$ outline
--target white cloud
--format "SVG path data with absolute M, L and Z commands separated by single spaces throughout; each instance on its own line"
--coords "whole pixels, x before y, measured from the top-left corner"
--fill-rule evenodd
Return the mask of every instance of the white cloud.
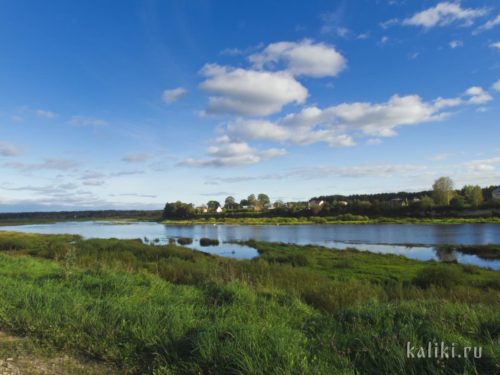
M 388 43 L 390 39 L 388 36 L 384 36 L 380 39 L 379 44 L 380 45 L 384 45 Z
M 494 27 L 498 25 L 500 25 L 500 14 L 495 17 L 495 18 L 488 21 L 484 24 L 477 28 L 473 33 L 473 34 L 477 34 L 483 31 L 492 29 Z
M 110 124 L 105 120 L 97 118 L 92 117 L 80 116 L 74 116 L 67 122 L 71 125 L 76 126 L 82 126 L 99 127 L 106 126 Z
M 499 80 L 495 82 L 492 86 L 492 88 L 496 91 L 500 91 L 500 78 Z
M 382 143 L 382 140 L 379 138 L 371 138 L 366 141 L 366 144 L 371 145 L 378 145 Z
M 270 72 L 228 67 L 215 64 L 209 64 L 204 67 L 201 72 L 207 79 L 200 84 L 201 88 L 216 95 L 209 97 L 208 114 L 220 114 L 224 113 L 253 116 L 266 116 L 280 111 L 286 104 L 293 103 L 303 104 L 308 94 L 307 89 L 298 82 L 293 76 L 286 72 Z
M 426 166 L 407 164 L 378 164 L 376 165 L 356 165 L 343 167 L 335 166 L 324 166 L 308 168 L 303 168 L 297 169 L 287 174 L 287 176 L 296 176 L 309 179 L 316 178 L 323 178 L 327 176 L 334 176 L 352 178 L 377 177 L 391 177 L 397 175 L 412 175 L 420 173 L 426 169 Z
M 403 126 L 415 125 L 444 119 L 450 114 L 443 110 L 461 105 L 480 105 L 492 100 L 490 94 L 480 87 L 476 86 L 470 88 L 464 93 L 464 97 L 448 98 L 439 98 L 427 102 L 417 95 L 410 95 L 404 96 L 394 95 L 387 102 L 381 103 L 358 102 L 350 103 L 344 103 L 322 109 L 314 106 L 304 108 L 300 112 L 289 114 L 275 121 L 265 120 L 251 120 L 239 119 L 228 124 L 224 129 L 231 138 L 244 141 L 255 140 L 266 140 L 280 142 L 288 142 L 302 145 L 323 142 L 333 147 L 346 146 L 354 146 L 356 138 L 367 137 L 389 137 L 397 135 L 396 130 Z
M 496 43 L 491 43 L 490 46 L 491 48 L 495 48 L 500 50 L 500 42 L 494 42 Z
M 245 142 L 236 142 L 230 141 L 227 137 L 223 137 L 216 144 L 209 147 L 208 150 L 208 159 L 188 159 L 181 163 L 183 165 L 199 167 L 217 167 L 238 166 L 254 164 L 261 162 L 261 161 L 284 155 L 286 154 L 286 150 L 273 148 L 265 150 L 259 150 L 252 147 Z
M 22 150 L 20 147 L 4 142 L 0 141 L 0 156 L 7 157 L 11 157 L 18 156 L 22 154 Z
M 273 67 L 280 62 L 284 62 L 288 71 L 295 76 L 305 76 L 320 77 L 335 76 L 346 67 L 346 59 L 332 46 L 322 43 L 315 43 L 310 40 L 304 40 L 300 42 L 281 42 L 269 44 L 262 52 L 252 55 L 249 58 L 256 68 L 260 69 L 264 67 Z
M 464 163 L 464 165 L 469 171 L 476 172 L 489 171 L 493 171 L 495 170 L 497 165 L 500 164 L 500 157 L 494 157 L 494 158 L 479 160 L 475 160 Z
M 40 118 L 45 119 L 53 119 L 57 117 L 57 114 L 53 112 L 39 109 L 35 111 L 35 115 Z
M 430 159 L 434 161 L 443 161 L 448 159 L 453 156 L 455 155 L 451 153 L 440 153 L 431 157 Z
M 165 103 L 169 104 L 178 100 L 187 94 L 187 90 L 181 87 L 180 87 L 173 89 L 165 90 L 162 95 L 162 99 Z
M 86 186 L 101 186 L 105 184 L 105 182 L 101 180 L 87 180 L 82 183 L 82 184 Z
M 147 161 L 150 157 L 150 155 L 141 153 L 137 153 L 139 154 L 128 154 L 124 156 L 123 156 L 122 160 L 128 163 L 141 163 Z
M 78 163 L 74 161 L 60 158 L 49 158 L 39 163 L 32 163 L 14 162 L 4 163 L 3 166 L 24 171 L 52 170 L 56 170 L 65 171 L 76 169 L 78 167 Z
M 449 42 L 449 44 L 450 48 L 454 49 L 460 47 L 464 46 L 463 45 L 463 42 L 459 40 L 453 40 Z
M 403 25 L 420 26 L 428 29 L 437 26 L 445 26 L 458 21 L 465 25 L 471 25 L 474 21 L 474 19 L 486 15 L 488 11 L 484 8 L 462 8 L 460 3 L 442 2 L 435 6 L 414 14 L 412 17 L 404 19 L 402 22 Z
M 465 95 L 469 96 L 468 103 L 471 104 L 483 104 L 488 102 L 492 100 L 493 99 L 491 95 L 482 88 L 478 86 L 473 86 L 466 90 Z
M 385 29 L 389 28 L 391 26 L 398 24 L 402 21 L 398 20 L 400 19 L 394 18 L 386 21 L 382 22 L 378 25 L 384 29 Z

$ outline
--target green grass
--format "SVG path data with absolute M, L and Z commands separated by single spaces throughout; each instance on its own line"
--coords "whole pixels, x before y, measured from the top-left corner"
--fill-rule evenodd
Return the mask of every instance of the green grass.
M 223 217 L 213 217 L 197 218 L 182 220 L 171 220 L 173 219 L 164 220 L 160 223 L 168 225 L 210 225 L 215 224 L 238 225 L 303 225 L 326 224 L 430 224 L 455 224 L 478 223 L 500 223 L 500 218 L 494 217 L 460 218 L 396 218 L 388 217 L 370 218 L 366 216 L 354 215 L 347 214 L 338 216 L 330 217 L 310 216 L 312 217 L 243 217 L 239 218 Z
M 500 360 L 500 273 L 471 266 L 416 261 L 393 255 L 380 255 L 352 250 L 335 251 L 316 246 L 299 246 L 253 242 L 247 243 L 258 249 L 260 257 L 254 260 L 237 260 L 218 257 L 176 246 L 149 246 L 135 240 L 83 240 L 76 236 L 59 236 L 0 233 L 0 329 L 41 340 L 56 349 L 80 355 L 118 367 L 122 373 L 140 374 L 496 374 Z M 425 346 L 430 339 L 454 343 L 458 348 L 475 345 L 483 347 L 483 358 L 474 360 L 457 359 L 444 361 L 406 359 L 405 342 Z

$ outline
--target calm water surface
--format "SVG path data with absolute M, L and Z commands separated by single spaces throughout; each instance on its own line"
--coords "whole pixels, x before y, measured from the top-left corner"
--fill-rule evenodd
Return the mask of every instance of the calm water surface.
M 241 241 L 252 239 L 260 241 L 293 243 L 298 244 L 314 244 L 341 249 L 352 247 L 378 253 L 388 253 L 400 255 L 419 260 L 437 260 L 456 261 L 500 270 L 500 260 L 486 260 L 478 257 L 457 252 L 440 254 L 435 245 L 448 244 L 478 245 L 483 244 L 500 244 L 500 224 L 423 225 L 409 224 L 329 225 L 304 225 L 286 226 L 268 225 L 256 226 L 234 225 L 211 225 L 173 226 L 150 222 L 122 224 L 100 221 L 89 221 L 87 222 L 68 222 L 0 227 L 0 230 L 52 234 L 64 233 L 81 235 L 85 238 L 112 238 L 129 239 L 140 238 L 149 242 L 167 243 L 170 238 L 188 237 L 194 240 L 190 247 L 219 255 L 240 258 L 251 258 L 258 255 L 255 249 L 231 243 L 231 241 Z M 220 240 L 221 246 L 201 247 L 198 240 L 203 237 Z

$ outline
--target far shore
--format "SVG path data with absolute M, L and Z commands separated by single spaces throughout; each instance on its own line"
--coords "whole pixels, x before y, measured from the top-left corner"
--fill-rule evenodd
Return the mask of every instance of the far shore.
M 161 221 L 162 224 L 169 225 L 263 225 L 334 225 L 357 224 L 361 225 L 372 224 L 426 224 L 430 225 L 443 224 L 472 224 L 489 223 L 500 224 L 500 218 L 496 217 L 458 218 L 390 218 L 386 217 L 355 220 L 344 220 L 333 217 L 309 217 L 297 218 L 291 217 L 235 218 L 219 218 L 213 217 L 208 218 L 177 220 L 171 220 L 169 219 Z
M 500 217 L 483 217 L 465 218 L 461 217 L 427 218 L 405 217 L 401 218 L 393 217 L 384 217 L 372 218 L 362 217 L 351 220 L 347 219 L 340 219 L 336 217 L 323 217 L 313 216 L 311 217 L 246 217 L 239 218 L 217 217 L 209 217 L 186 219 L 166 219 L 166 220 L 147 218 L 119 218 L 115 217 L 109 218 L 93 218 L 89 217 L 83 218 L 41 218 L 33 219 L 29 218 L 15 219 L 0 219 L 0 227 L 5 226 L 47 224 L 51 224 L 59 222 L 76 222 L 99 221 L 125 225 L 138 222 L 155 222 L 166 225 L 274 225 L 356 225 L 379 224 L 411 224 L 434 225 L 479 224 L 483 223 L 492 224 L 500 224 Z

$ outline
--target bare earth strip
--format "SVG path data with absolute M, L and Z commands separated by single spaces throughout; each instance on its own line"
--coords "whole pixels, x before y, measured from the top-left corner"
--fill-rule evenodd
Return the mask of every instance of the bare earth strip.
M 9 335 L 7 333 L 0 331 L 0 375 L 87 375 L 119 374 L 117 370 L 111 367 L 101 363 L 85 360 L 64 354 L 59 353 L 46 350 L 38 350 L 34 346 L 28 339 Z

